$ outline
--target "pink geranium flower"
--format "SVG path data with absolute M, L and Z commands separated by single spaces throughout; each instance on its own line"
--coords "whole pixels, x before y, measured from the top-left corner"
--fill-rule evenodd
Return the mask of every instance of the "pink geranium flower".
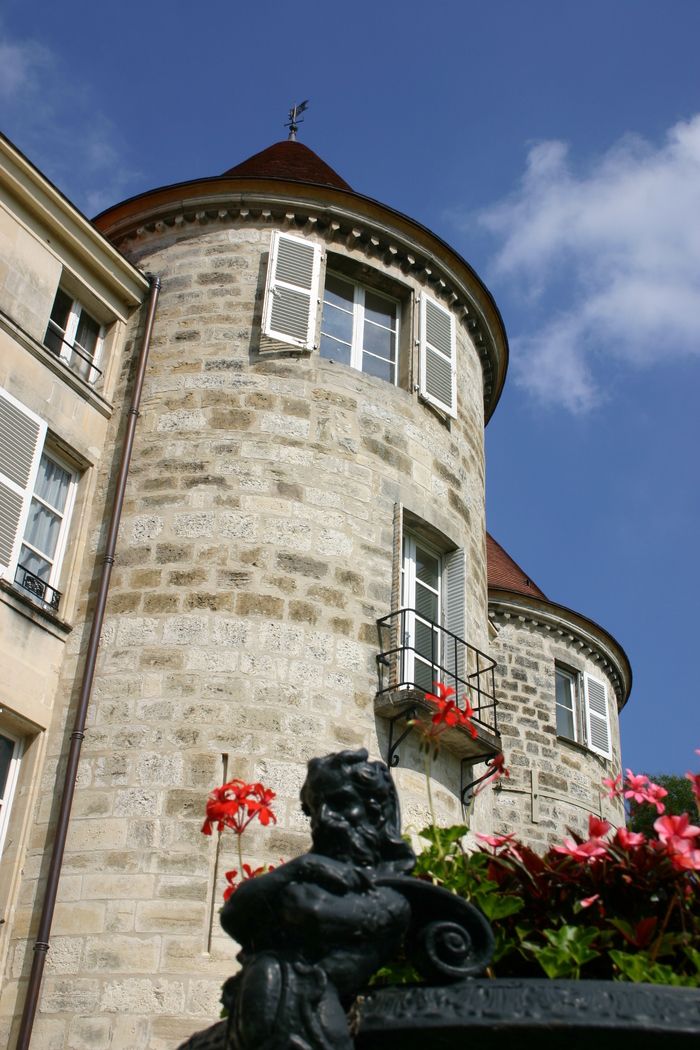
M 684 775 L 691 783 L 693 793 L 696 799 L 700 802 L 700 773 L 696 774 L 688 772 Z
M 622 774 L 618 774 L 615 778 L 603 778 L 602 782 L 604 786 L 609 789 L 608 799 L 612 799 L 622 796 L 623 792 L 622 779 Z
M 677 815 L 668 815 L 657 819 L 653 824 L 661 842 L 668 845 L 671 841 L 686 844 L 680 851 L 688 852 L 692 846 L 692 842 L 700 833 L 700 827 L 689 824 L 689 817 L 687 813 Z
M 640 833 L 629 832 L 626 827 L 622 826 L 617 829 L 615 839 L 616 843 L 620 845 L 623 849 L 632 849 L 637 847 L 643 845 L 646 840 L 644 834 Z
M 665 811 L 665 804 L 660 800 L 668 795 L 668 791 L 661 786 L 654 783 L 649 783 L 646 793 L 645 800 L 656 807 L 658 815 Z
M 592 861 L 604 856 L 607 852 L 607 848 L 601 840 L 597 839 L 592 839 L 586 842 L 579 844 L 570 838 L 565 838 L 563 844 L 553 846 L 553 851 L 571 856 L 576 859 L 582 861 Z
M 624 797 L 633 800 L 638 803 L 646 802 L 647 787 L 649 783 L 649 779 L 645 774 L 634 775 L 630 769 L 626 769 Z
M 492 835 L 477 833 L 476 837 L 494 848 L 499 848 L 509 843 L 515 839 L 515 834 L 511 833 L 499 835 Z
M 597 893 L 580 901 L 581 908 L 587 908 L 591 906 L 595 902 L 600 900 L 600 894 Z
M 671 852 L 671 863 L 676 870 L 700 870 L 700 850 L 690 850 L 686 852 L 680 851 Z

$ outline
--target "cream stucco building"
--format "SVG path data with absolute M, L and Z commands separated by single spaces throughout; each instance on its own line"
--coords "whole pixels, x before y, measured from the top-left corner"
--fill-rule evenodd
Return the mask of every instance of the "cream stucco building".
M 619 771 L 618 709 L 628 697 L 631 673 L 624 653 L 602 627 L 546 599 L 486 533 L 484 427 L 496 406 L 507 369 L 507 339 L 496 304 L 477 274 L 453 249 L 412 219 L 356 192 L 304 145 L 280 142 L 224 174 L 151 191 L 109 209 L 90 224 L 7 142 L 2 144 L 6 195 L 0 221 L 0 423 L 9 443 L 0 446 L 2 646 L 9 672 L 2 681 L 3 739 L 8 756 L 1 895 L 4 908 L 2 1025 L 14 1041 L 23 1009 L 63 786 L 64 767 L 82 697 L 88 717 L 56 893 L 56 908 L 31 1047 L 171 1047 L 216 1012 L 219 987 L 235 953 L 219 932 L 216 915 L 231 844 L 199 835 L 207 789 L 233 776 L 263 780 L 278 793 L 278 826 L 250 835 L 250 860 L 276 859 L 305 849 L 307 834 L 297 801 L 306 761 L 315 754 L 363 745 L 375 756 L 393 760 L 406 824 L 415 831 L 427 821 L 423 763 L 406 718 L 425 711 L 424 691 L 437 679 L 471 697 L 477 735 L 451 730 L 432 772 L 440 820 L 458 823 L 469 783 L 502 748 L 513 775 L 495 791 L 478 794 L 471 831 L 512 831 L 542 845 L 595 811 L 619 823 L 624 814 L 599 791 L 600 778 Z M 114 568 L 108 542 L 116 494 L 121 518 Z M 146 368 L 142 396 L 134 407 L 139 364 Z

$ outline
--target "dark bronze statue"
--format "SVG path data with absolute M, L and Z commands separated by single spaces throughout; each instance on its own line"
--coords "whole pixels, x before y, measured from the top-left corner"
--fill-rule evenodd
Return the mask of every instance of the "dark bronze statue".
M 227 1021 L 192 1038 L 181 1050 L 353 1050 L 346 1013 L 377 969 L 395 957 L 402 946 L 423 975 L 446 983 L 482 971 L 493 947 L 490 929 L 478 911 L 452 894 L 409 876 L 416 858 L 400 834 L 399 805 L 391 776 L 383 762 L 369 762 L 366 750 L 349 751 L 311 760 L 301 794 L 302 805 L 311 822 L 312 850 L 265 875 L 245 881 L 225 904 L 221 916 L 222 927 L 240 944 L 241 971 L 224 984 L 223 1001 L 230 1014 Z

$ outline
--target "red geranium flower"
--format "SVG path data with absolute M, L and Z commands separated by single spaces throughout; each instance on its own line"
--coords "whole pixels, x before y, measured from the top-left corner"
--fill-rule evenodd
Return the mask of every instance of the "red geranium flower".
M 600 819 L 593 815 L 589 815 L 589 838 L 594 839 L 600 839 L 607 834 L 611 827 L 610 823 L 608 821 Z
M 275 869 L 273 865 L 263 865 L 253 870 L 246 862 L 242 864 L 243 876 L 241 882 L 259 876 Z M 223 898 L 226 902 L 230 897 L 239 887 L 242 883 L 235 881 L 239 871 L 235 869 L 225 873 L 225 879 L 227 880 L 228 886 L 224 889 Z
M 410 724 L 419 730 L 427 747 L 433 745 L 437 748 L 439 744 L 439 738 L 447 728 L 456 727 L 464 727 L 473 738 L 477 738 L 478 732 L 472 721 L 474 712 L 466 696 L 464 700 L 464 706 L 460 707 L 455 698 L 455 689 L 440 682 L 433 682 L 436 693 L 426 693 L 424 698 L 438 709 L 432 714 L 430 724 L 417 717 L 411 720 Z
M 211 835 L 214 825 L 220 833 L 227 826 L 237 835 L 241 835 L 256 816 L 265 827 L 276 818 L 270 806 L 271 801 L 275 798 L 275 793 L 259 783 L 249 784 L 239 779 L 235 779 L 213 790 L 209 796 L 206 808 L 206 818 L 201 830 L 204 834 Z

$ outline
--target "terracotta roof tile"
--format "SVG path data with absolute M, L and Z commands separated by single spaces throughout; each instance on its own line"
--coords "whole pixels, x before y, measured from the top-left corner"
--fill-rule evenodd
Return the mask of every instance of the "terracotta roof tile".
M 506 590 L 547 600 L 546 596 L 499 544 L 487 532 L 487 565 L 488 585 L 489 589 Z
M 285 140 L 276 143 L 224 172 L 223 175 L 243 176 L 265 178 L 277 178 L 330 186 L 351 191 L 350 186 L 328 165 L 310 149 L 301 142 Z

